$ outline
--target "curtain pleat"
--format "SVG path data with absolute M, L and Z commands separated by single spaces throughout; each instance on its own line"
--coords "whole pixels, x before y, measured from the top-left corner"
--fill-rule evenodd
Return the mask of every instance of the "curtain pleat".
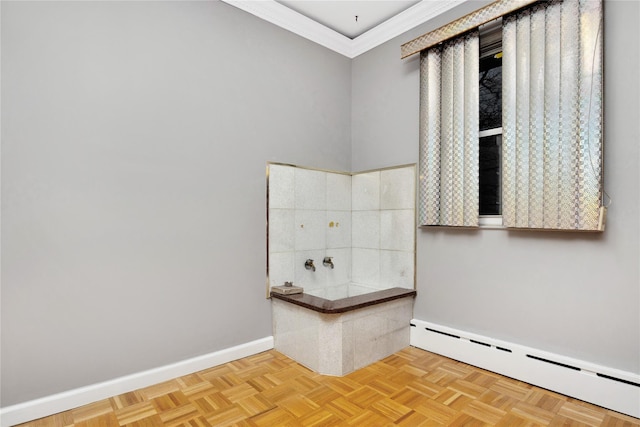
M 558 220 L 558 215 L 553 213 L 559 212 L 559 195 L 561 190 L 559 177 L 560 163 L 560 151 L 558 142 L 560 137 L 559 127 L 552 125 L 560 115 L 560 84 L 561 80 L 560 61 L 554 59 L 560 57 L 560 43 L 547 43 L 545 45 L 544 112 L 543 126 L 544 130 L 543 149 L 544 153 L 543 162 L 543 205 L 548 214 L 543 216 L 543 228 L 555 228 Z M 561 7 L 556 3 L 549 6 L 546 12 L 546 40 L 560 40 Z
M 447 42 L 443 46 L 430 49 L 421 53 L 420 138 L 420 201 L 419 212 L 421 225 L 478 226 L 478 128 L 479 118 L 478 105 L 479 90 L 478 86 L 479 42 L 477 30 L 464 36 Z
M 541 228 L 571 230 L 597 230 L 602 194 L 602 2 L 598 0 L 566 0 L 548 2 L 503 19 L 503 222 L 505 226 L 517 228 Z
M 465 81 L 464 118 L 464 150 L 463 154 L 465 178 L 463 184 L 464 207 L 462 220 L 465 226 L 477 226 L 479 218 L 479 54 L 480 50 L 478 33 L 467 40 L 464 47 Z
M 439 225 L 440 205 L 440 98 L 441 57 L 439 49 L 435 48 L 421 53 L 420 74 L 420 157 L 419 166 L 420 170 L 419 193 L 419 223 L 425 225 Z

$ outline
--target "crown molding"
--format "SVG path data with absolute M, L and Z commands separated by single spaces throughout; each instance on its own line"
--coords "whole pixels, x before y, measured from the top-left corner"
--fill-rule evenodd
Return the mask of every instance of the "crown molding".
M 224 2 L 280 27 L 332 50 L 345 56 L 350 57 L 352 49 L 351 44 L 352 40 L 305 16 L 273 0 L 221 0 Z
M 441 1 L 422 0 L 422 1 L 366 32 L 351 41 L 351 54 L 350 59 L 356 57 L 436 17 L 470 0 L 450 0 L 445 2 Z
M 325 47 L 351 59 L 356 57 L 429 20 L 461 4 L 472 0 L 458 0 L 440 1 L 424 0 L 361 35 L 353 40 L 273 0 L 221 0 L 226 3 Z

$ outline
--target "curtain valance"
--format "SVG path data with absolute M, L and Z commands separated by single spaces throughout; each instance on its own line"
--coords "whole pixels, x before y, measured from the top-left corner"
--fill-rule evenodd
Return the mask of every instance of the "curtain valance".
M 499 0 L 491 4 L 439 28 L 416 38 L 406 43 L 401 46 L 401 58 L 405 58 L 437 44 L 476 28 L 502 16 L 513 12 L 530 4 L 534 3 L 539 0 Z

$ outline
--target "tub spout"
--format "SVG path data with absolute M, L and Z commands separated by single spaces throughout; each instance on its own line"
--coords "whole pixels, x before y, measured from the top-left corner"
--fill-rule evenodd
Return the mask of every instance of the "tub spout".
M 305 262 L 304 267 L 305 265 L 305 269 L 314 271 L 315 273 L 316 269 L 312 259 L 307 259 Z
M 332 257 L 324 257 L 323 261 L 323 265 L 326 267 L 331 267 L 329 268 L 334 269 L 334 264 L 332 260 Z

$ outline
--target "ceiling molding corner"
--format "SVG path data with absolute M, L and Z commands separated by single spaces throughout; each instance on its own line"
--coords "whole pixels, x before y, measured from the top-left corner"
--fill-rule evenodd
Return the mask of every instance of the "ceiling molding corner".
M 470 0 L 450 0 L 446 2 L 423 0 L 421 2 L 413 6 L 366 32 L 352 41 L 352 58 L 362 54 L 438 16 Z
M 352 40 L 341 34 L 273 0 L 222 0 L 223 2 L 249 13 L 255 16 L 325 47 L 350 58 L 352 57 Z
M 442 1 L 424 0 L 375 27 L 354 39 L 349 38 L 273 0 L 220 0 L 226 3 L 325 47 L 351 59 L 356 57 L 388 41 L 417 26 L 422 24 L 451 9 L 470 0 L 456 0 Z

